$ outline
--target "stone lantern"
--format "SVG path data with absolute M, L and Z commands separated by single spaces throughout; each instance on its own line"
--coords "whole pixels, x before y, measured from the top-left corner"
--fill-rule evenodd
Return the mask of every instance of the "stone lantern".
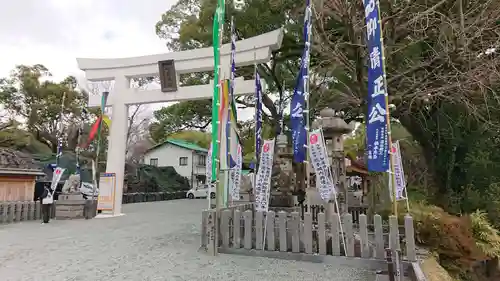
M 320 111 L 320 118 L 314 121 L 312 125 L 314 129 L 322 128 L 328 154 L 333 171 L 333 175 L 338 197 L 340 213 L 348 212 L 348 208 L 347 195 L 348 189 L 346 181 L 346 173 L 345 160 L 343 135 L 347 134 L 353 131 L 354 127 L 352 124 L 347 124 L 343 119 L 336 115 L 334 110 L 330 108 L 326 108 Z

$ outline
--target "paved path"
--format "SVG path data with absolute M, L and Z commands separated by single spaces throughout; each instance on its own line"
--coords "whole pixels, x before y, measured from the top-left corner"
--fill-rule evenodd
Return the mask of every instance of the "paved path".
M 212 257 L 198 251 L 200 243 L 199 227 L 200 211 L 206 204 L 206 200 L 177 200 L 171 201 L 124 205 L 125 216 L 116 218 L 64 221 L 53 221 L 49 224 L 43 225 L 33 222 L 5 225 L 0 225 L 0 281 L 56 281 L 83 280 L 94 281 L 98 280 L 113 281 L 174 280 L 205 281 L 214 280 L 305 281 L 309 280 L 350 281 L 374 281 L 373 273 L 346 267 L 262 258 L 227 255 Z

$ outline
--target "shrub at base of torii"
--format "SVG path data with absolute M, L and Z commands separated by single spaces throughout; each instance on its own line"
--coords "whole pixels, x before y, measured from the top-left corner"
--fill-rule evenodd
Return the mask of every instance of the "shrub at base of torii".
M 126 178 L 127 192 L 160 192 L 188 190 L 190 189 L 190 183 L 188 179 L 178 174 L 173 167 L 158 167 L 147 165 L 140 165 L 136 166 L 126 165 Z

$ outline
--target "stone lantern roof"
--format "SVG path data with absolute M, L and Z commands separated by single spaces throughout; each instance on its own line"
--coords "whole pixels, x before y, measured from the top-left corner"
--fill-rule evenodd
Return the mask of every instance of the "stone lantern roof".
M 45 175 L 37 166 L 33 161 L 30 156 L 20 152 L 7 148 L 0 148 L 0 175 L 24 175 L 43 176 Z
M 325 108 L 320 111 L 320 119 L 313 122 L 313 128 L 317 128 L 322 127 L 323 131 L 328 133 L 330 132 L 336 134 L 341 134 L 339 135 L 347 134 L 353 131 L 354 127 L 354 124 L 347 124 L 341 117 L 337 116 L 334 110 L 330 108 Z

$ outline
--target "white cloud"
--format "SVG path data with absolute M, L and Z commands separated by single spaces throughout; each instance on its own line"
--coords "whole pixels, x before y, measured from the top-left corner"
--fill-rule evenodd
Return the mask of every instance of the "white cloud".
M 82 75 L 76 64 L 76 57 L 97 57 L 102 58 L 135 56 L 166 52 L 165 43 L 156 36 L 154 26 L 161 16 L 176 0 L 150 0 L 146 1 L 130 0 L 125 2 L 118 0 L 80 0 L 76 1 L 58 0 L 39 1 L 35 0 L 6 1 L 0 11 L 2 22 L 0 29 L 0 76 L 4 76 L 16 65 L 41 63 L 48 67 L 52 72 L 56 81 L 68 75 Z
M 82 79 L 83 73 L 77 68 L 76 57 L 101 58 L 110 58 L 136 56 L 167 52 L 166 44 L 155 33 L 155 25 L 163 13 L 169 9 L 177 0 L 74 0 L 19 0 L 17 1 L 4 1 L 0 10 L 1 21 L 0 30 L 0 77 L 4 77 L 17 65 L 44 64 L 51 72 L 55 81 L 61 80 L 70 74 Z M 247 119 L 254 115 L 247 110 L 243 110 L 239 115 L 241 119 Z M 156 109 L 166 105 L 164 104 L 151 105 L 151 109 Z

